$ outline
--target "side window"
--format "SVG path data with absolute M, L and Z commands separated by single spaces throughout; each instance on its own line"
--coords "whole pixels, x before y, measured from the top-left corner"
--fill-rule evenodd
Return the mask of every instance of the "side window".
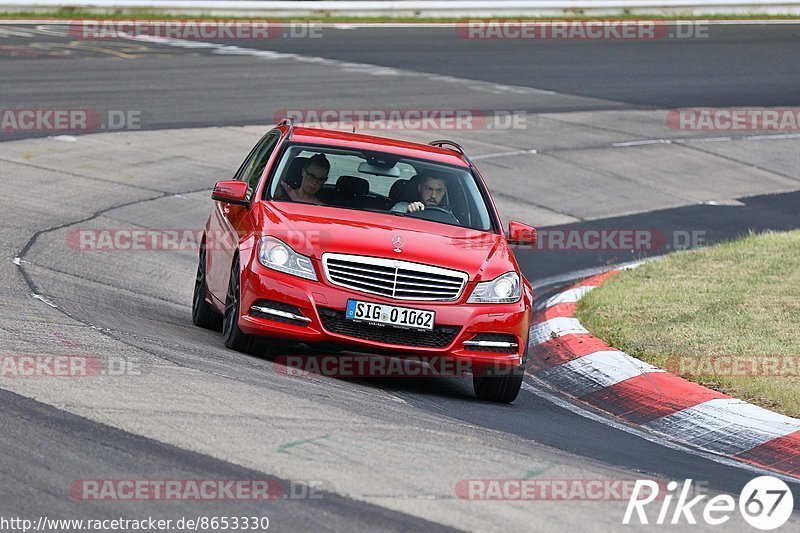
M 267 163 L 275 148 L 280 137 L 280 132 L 276 131 L 268 134 L 260 141 L 251 153 L 248 160 L 241 167 L 236 179 L 248 182 L 248 198 L 257 187 L 258 182 L 264 171 Z
M 259 140 L 257 144 L 253 147 L 247 156 L 244 161 L 236 172 L 233 179 L 241 181 L 246 173 L 247 169 L 250 168 L 252 161 L 256 155 L 258 151 L 269 135 L 267 134 Z

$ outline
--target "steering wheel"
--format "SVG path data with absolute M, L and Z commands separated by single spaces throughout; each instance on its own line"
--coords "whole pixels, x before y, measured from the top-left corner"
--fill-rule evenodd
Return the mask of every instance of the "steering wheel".
M 426 206 L 423 210 L 407 213 L 406 216 L 409 216 L 437 222 L 441 222 L 453 224 L 460 224 L 460 222 L 454 214 L 444 208 L 436 206 Z

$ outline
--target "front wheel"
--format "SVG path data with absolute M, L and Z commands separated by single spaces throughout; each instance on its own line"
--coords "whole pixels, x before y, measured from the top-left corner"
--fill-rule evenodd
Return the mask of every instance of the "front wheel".
M 192 313 L 192 320 L 195 325 L 203 328 L 216 330 L 220 330 L 221 317 L 206 301 L 207 290 L 206 275 L 206 252 L 205 247 L 201 247 L 196 277 L 196 281 L 193 294 Z
M 487 374 L 483 375 L 473 374 L 473 385 L 476 397 L 480 400 L 501 403 L 511 403 L 516 399 L 520 391 L 524 376 L 524 371 L 527 359 L 528 349 L 527 344 L 523 356 L 523 363 L 517 367 L 506 371 L 501 372 L 501 375 L 495 375 Z
M 254 338 L 242 332 L 238 325 L 238 321 L 240 313 L 240 265 L 238 255 L 235 260 L 231 271 L 223 318 L 223 333 L 224 343 L 226 347 L 245 353 L 250 352 L 254 343 Z

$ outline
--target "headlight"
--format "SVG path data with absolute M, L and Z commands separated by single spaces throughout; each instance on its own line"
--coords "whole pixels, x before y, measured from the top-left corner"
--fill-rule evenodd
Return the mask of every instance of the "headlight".
M 478 283 L 469 298 L 467 303 L 513 303 L 518 301 L 521 296 L 521 284 L 519 275 L 515 272 L 509 272 L 498 277 L 491 281 Z
M 266 236 L 261 238 L 258 253 L 259 262 L 264 266 L 269 268 L 314 281 L 318 280 L 317 276 L 310 258 L 297 253 L 293 249 L 283 242 L 273 237 Z

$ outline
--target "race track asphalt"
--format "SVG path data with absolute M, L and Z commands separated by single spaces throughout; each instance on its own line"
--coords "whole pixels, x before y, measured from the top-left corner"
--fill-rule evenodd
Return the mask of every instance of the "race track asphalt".
M 420 141 L 447 135 L 464 144 L 484 174 L 505 222 L 514 217 L 544 229 L 645 229 L 665 236 L 666 246 L 644 250 L 520 250 L 517 255 L 540 300 L 560 289 L 578 272 L 670 251 L 679 235 L 697 235 L 705 245 L 757 230 L 800 228 L 800 151 L 796 137 L 750 139 L 747 131 L 716 142 L 695 142 L 718 134 L 671 130 L 664 121 L 669 108 L 693 106 L 797 106 L 800 94 L 797 26 L 730 26 L 709 28 L 709 38 L 652 42 L 579 42 L 471 41 L 458 38 L 451 28 L 323 28 L 323 38 L 220 43 L 251 50 L 236 54 L 220 47 L 190 48 L 145 42 L 83 42 L 54 26 L 0 25 L 0 109 L 93 109 L 102 117 L 111 109 L 137 113 L 141 129 L 52 138 L 53 132 L 0 132 L 0 173 L 7 188 L 0 211 L 3 263 L 0 267 L 0 334 L 5 354 L 81 355 L 132 362 L 137 374 L 61 380 L 0 378 L 3 405 L 0 516 L 79 518 L 266 514 L 278 530 L 586 529 L 618 530 L 625 502 L 475 502 L 458 498 L 453 488 L 461 479 L 494 479 L 698 479 L 712 491 L 737 493 L 755 472 L 608 425 L 601 413 L 587 413 L 532 380 L 511 407 L 475 402 L 469 382 L 455 378 L 345 380 L 287 377 L 273 360 L 226 351 L 217 334 L 191 326 L 190 307 L 196 252 L 83 252 L 68 245 L 72 230 L 112 228 L 200 228 L 210 207 L 209 188 L 234 170 L 278 111 L 288 109 L 458 109 L 526 112 L 526 128 L 514 130 L 375 132 Z M 67 486 L 76 479 L 277 479 L 284 484 L 322 481 L 322 499 L 272 502 L 84 502 L 70 497 Z M 747 530 L 738 519 L 728 529 Z

